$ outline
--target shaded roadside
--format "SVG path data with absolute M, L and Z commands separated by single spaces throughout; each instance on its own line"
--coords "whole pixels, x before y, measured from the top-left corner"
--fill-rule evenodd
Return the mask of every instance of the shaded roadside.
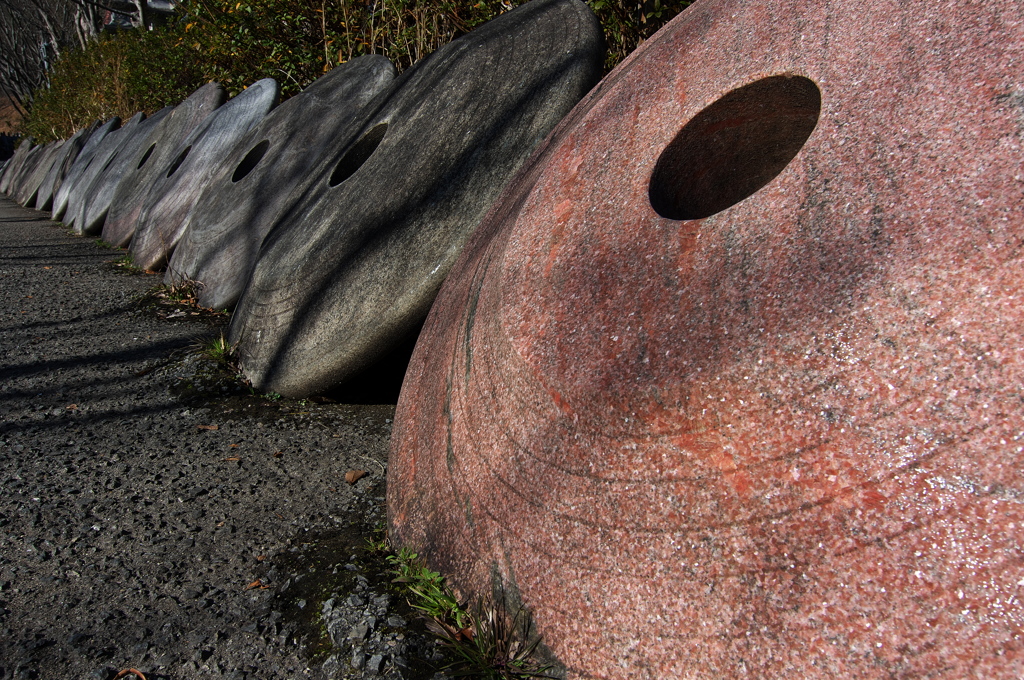
M 139 301 L 159 277 L 124 274 L 110 263 L 120 254 L 68 233 L 63 227 L 0 197 L 0 555 L 0 678 L 111 678 L 119 670 L 133 666 L 152 678 L 430 677 L 431 644 L 419 636 L 401 599 L 389 591 L 381 560 L 365 542 L 383 522 L 384 479 L 393 405 L 352 405 L 275 400 L 254 394 L 196 351 L 220 333 L 222 321 L 194 317 L 158 318 Z M 353 468 L 369 473 L 352 486 L 343 478 Z

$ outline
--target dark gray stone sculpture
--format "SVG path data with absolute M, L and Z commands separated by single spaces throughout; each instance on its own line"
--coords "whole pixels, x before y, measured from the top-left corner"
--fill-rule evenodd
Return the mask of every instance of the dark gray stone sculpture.
M 361 132 L 322 165 L 319 178 L 264 239 L 252 277 L 231 320 L 230 341 L 237 344 L 242 369 L 257 388 L 295 396 L 324 392 L 368 368 L 413 333 L 423 319 L 462 246 L 510 179 L 549 132 L 600 77 L 604 42 L 596 17 L 580 0 L 534 0 L 494 19 L 444 47 L 406 73 L 374 101 Z
M 0 177 L 0 192 L 10 195 L 12 183 L 18 173 L 25 162 L 27 157 L 35 147 L 33 138 L 29 137 L 22 140 L 8 164 L 2 177 Z
M 65 215 L 72 192 L 78 185 L 83 175 L 92 167 L 92 163 L 100 149 L 105 145 L 107 136 L 121 128 L 121 119 L 115 116 L 104 123 L 91 135 L 72 165 L 60 186 L 55 192 L 51 208 L 52 218 L 56 220 L 63 220 Z M 145 117 L 143 113 L 138 113 L 135 118 Z
M 212 175 L 224 164 L 224 160 L 242 135 L 263 119 L 279 100 L 280 88 L 275 79 L 267 78 L 255 83 L 212 113 L 176 150 L 166 170 L 158 174 L 148 194 L 129 249 L 134 265 L 149 270 L 161 269 L 166 265 L 168 256 L 177 244 L 184 229 L 187 216 Z
M 162 119 L 152 130 L 145 144 L 134 153 L 121 174 L 102 223 L 103 240 L 120 247 L 126 246 L 132 238 L 148 192 L 159 174 L 166 171 L 181 143 L 211 114 L 224 103 L 227 97 L 226 92 L 220 84 L 212 82 L 198 89 Z M 88 215 L 90 228 L 96 228 L 99 220 L 91 211 Z
M 67 140 L 57 140 L 44 146 L 30 167 L 26 167 L 17 189 L 14 193 L 15 201 L 25 207 L 32 208 L 36 207 L 36 199 L 39 188 L 59 156 Z
M 49 146 L 42 144 L 32 147 L 21 161 L 19 165 L 13 172 L 10 179 L 8 194 L 11 198 L 17 200 L 17 195 L 27 174 L 30 174 L 42 155 Z
M 40 165 L 52 159 L 53 148 L 61 142 L 54 141 L 36 146 L 29 153 L 15 175 L 12 179 L 9 194 L 16 202 L 23 205 L 27 197 L 25 193 L 27 184 L 32 180 Z
M 121 128 L 108 135 L 89 167 L 83 174 L 71 197 L 64 218 L 64 223 L 70 226 L 79 234 L 95 234 L 101 226 L 113 192 L 133 150 L 142 145 L 162 117 L 168 115 L 172 108 L 167 108 L 148 118 L 139 112 Z
M 64 145 L 60 153 L 41 183 L 39 187 L 35 203 L 36 209 L 46 211 L 51 209 L 55 193 L 60 187 L 72 166 L 91 136 L 101 126 L 101 121 L 97 120 L 91 125 L 77 131 Z
M 155 124 L 157 116 L 147 117 L 140 111 L 118 130 L 109 134 L 96 152 L 93 160 L 82 175 L 76 187 L 69 198 L 63 222 L 80 234 L 95 234 L 97 230 L 87 218 L 91 206 L 93 215 L 99 214 L 101 220 L 108 205 L 122 168 L 118 166 L 118 160 L 125 164 L 129 161 L 121 154 L 143 143 Z M 163 114 L 169 113 L 169 107 Z
M 337 66 L 297 95 L 285 101 L 239 141 L 212 177 L 187 218 L 183 236 L 172 255 L 165 280 L 169 284 L 189 279 L 202 282 L 197 301 L 203 306 L 221 309 L 233 307 L 249 277 L 260 244 L 268 231 L 316 177 L 311 171 L 334 140 L 347 139 L 362 123 L 359 113 L 363 106 L 395 78 L 395 67 L 381 55 L 367 55 Z

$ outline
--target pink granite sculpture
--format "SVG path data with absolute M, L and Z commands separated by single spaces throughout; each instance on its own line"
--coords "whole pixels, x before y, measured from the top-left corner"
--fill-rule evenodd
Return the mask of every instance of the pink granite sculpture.
M 394 539 L 419 549 L 467 595 L 503 591 L 531 607 L 545 644 L 576 678 L 1015 678 L 1024 676 L 1024 144 L 1024 4 L 1011 0 L 974 3 L 922 0 L 866 4 L 849 0 L 699 0 L 642 47 L 571 113 L 490 213 L 452 271 L 423 329 L 399 402 L 389 473 L 389 518 Z

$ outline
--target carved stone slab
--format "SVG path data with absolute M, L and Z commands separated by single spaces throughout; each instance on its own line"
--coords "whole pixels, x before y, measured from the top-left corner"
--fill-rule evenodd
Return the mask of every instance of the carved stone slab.
M 278 102 L 280 89 L 275 79 L 267 78 L 255 83 L 212 113 L 179 146 L 164 172 L 157 175 L 145 199 L 146 205 L 141 214 L 129 249 L 134 265 L 151 270 L 162 269 L 166 264 L 169 255 L 177 244 L 185 227 L 186 217 L 209 182 L 210 176 L 224 165 L 225 157 L 244 134 L 262 119 Z
M 24 207 L 36 208 L 36 198 L 41 185 L 60 154 L 66 140 L 56 140 L 44 146 L 34 159 L 30 166 L 25 167 L 14 195 L 15 200 Z
M 647 42 L 568 118 L 535 163 L 503 197 L 451 273 L 419 339 L 397 412 L 387 482 L 391 537 L 422 552 L 471 598 L 498 582 L 532 608 L 543 640 L 576 678 L 1015 678 L 1024 674 L 1020 597 L 1024 577 L 1024 426 L 1024 309 L 1022 145 L 1024 141 L 1024 4 L 1008 0 L 973 5 L 935 0 L 866 5 L 850 0 L 700 0 Z
M 120 128 L 106 135 L 97 147 L 88 166 L 84 168 L 69 197 L 63 223 L 74 227 L 75 232 L 95 235 L 102 226 L 102 218 L 120 179 L 122 170 L 129 160 L 120 155 L 134 144 L 140 145 L 156 123 L 155 119 L 161 114 L 147 118 L 140 111 Z M 165 108 L 163 116 L 170 112 L 170 108 Z M 101 213 L 95 206 L 104 206 Z
M 42 156 L 46 153 L 49 148 L 50 144 L 42 144 L 31 147 L 20 161 L 18 167 L 13 170 L 9 182 L 9 188 L 8 193 L 15 200 L 21 188 L 26 176 L 30 175 Z
M 367 55 L 338 66 L 269 113 L 262 122 L 243 136 L 212 176 L 188 217 L 183 235 L 170 260 L 165 281 L 174 284 L 188 278 L 202 283 L 197 301 L 204 306 L 220 309 L 233 307 L 246 284 L 264 236 L 317 176 L 311 172 L 322 154 L 330 151 L 332 141 L 349 138 L 363 121 L 358 115 L 363 106 L 395 77 L 395 67 L 381 55 Z
M 13 156 L 9 160 L 2 177 L 0 177 L 0 192 L 10 195 L 12 182 L 24 164 L 28 155 L 35 147 L 33 139 L 29 137 L 22 140 L 19 144 Z
M 97 120 L 91 125 L 77 131 L 64 145 L 61 152 L 52 165 L 39 187 L 35 203 L 36 209 L 46 211 L 51 210 L 55 193 L 60 187 L 74 163 L 92 134 L 94 134 L 101 125 L 101 121 Z
M 597 21 L 586 5 L 576 0 L 537 0 L 510 11 L 444 47 L 406 73 L 376 99 L 358 135 L 338 143 L 304 196 L 264 239 L 252 277 L 232 320 L 230 338 L 238 343 L 241 367 L 258 388 L 298 396 L 325 391 L 368 367 L 413 334 L 425 316 L 443 280 L 465 242 L 507 182 L 546 135 L 599 78 L 604 43 Z
M 140 150 L 147 146 L 153 132 L 175 108 L 165 107 L 152 116 L 142 119 L 133 117 L 111 141 L 98 156 L 102 156 L 102 162 L 97 161 L 93 168 L 83 178 L 82 200 L 79 204 L 78 215 L 75 219 L 75 228 L 78 232 L 93 235 L 100 233 L 115 194 L 124 174 L 137 165 Z M 119 248 L 127 244 L 121 243 Z
M 51 210 L 53 219 L 64 221 L 69 201 L 75 188 L 79 186 L 82 176 L 90 169 L 97 154 L 108 143 L 107 136 L 111 133 L 120 129 L 121 121 L 119 117 L 113 117 L 100 126 L 89 138 L 69 170 L 59 189 L 55 193 Z M 145 115 L 140 113 L 135 116 L 141 120 Z
M 197 90 L 152 127 L 149 137 L 140 148 L 134 149 L 118 175 L 109 174 L 118 179 L 108 207 L 100 205 L 97 210 L 90 207 L 87 212 L 87 227 L 95 230 L 97 224 L 102 223 L 102 238 L 113 245 L 124 247 L 130 242 L 145 204 L 147 194 L 160 174 L 165 173 L 171 163 L 177 156 L 180 144 L 215 110 L 226 101 L 226 91 L 218 83 L 212 82 Z M 101 220 L 99 212 L 105 213 Z

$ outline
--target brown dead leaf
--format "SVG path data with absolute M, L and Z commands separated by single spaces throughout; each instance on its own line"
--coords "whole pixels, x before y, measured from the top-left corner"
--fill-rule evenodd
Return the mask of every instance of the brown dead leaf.
M 242 444 L 236 443 L 230 445 L 230 448 L 239 448 L 241 445 Z
M 79 408 L 77 404 L 72 403 L 67 406 L 66 407 L 67 410 L 78 410 L 78 408 Z
M 264 561 L 266 559 L 265 555 L 260 555 L 256 557 L 256 560 L 260 562 Z
M 214 431 L 219 429 L 219 425 L 198 425 L 197 427 L 198 429 Z
M 468 641 L 472 641 L 475 636 L 475 631 L 470 627 L 466 627 L 459 631 L 456 637 L 457 640 L 463 639 Z
M 259 588 L 263 585 L 261 580 L 257 579 L 246 586 L 245 590 L 251 590 L 249 589 Z
M 45 270 L 49 270 L 53 268 L 50 266 L 44 266 L 43 269 Z
M 235 456 L 231 456 L 233 457 L 229 457 L 222 459 L 225 461 L 239 461 L 241 457 Z
M 348 471 L 345 475 L 345 480 L 351 485 L 367 474 L 367 471 L 353 469 Z
M 283 452 L 282 451 L 278 451 L 273 454 L 274 459 L 275 458 L 279 458 L 283 456 Z

